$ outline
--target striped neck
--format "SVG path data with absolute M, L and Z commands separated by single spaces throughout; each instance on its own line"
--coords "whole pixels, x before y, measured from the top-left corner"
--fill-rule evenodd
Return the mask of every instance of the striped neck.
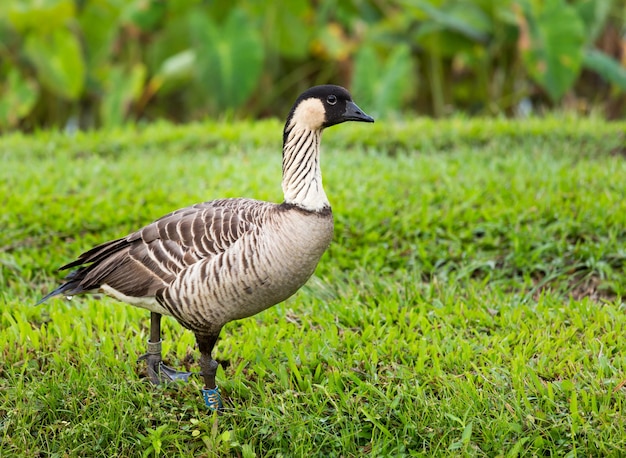
M 312 130 L 296 123 L 291 123 L 284 133 L 283 158 L 283 172 L 282 187 L 284 194 L 285 202 L 312 211 L 320 211 L 331 207 L 323 188 L 320 164 L 320 151 L 321 129 Z

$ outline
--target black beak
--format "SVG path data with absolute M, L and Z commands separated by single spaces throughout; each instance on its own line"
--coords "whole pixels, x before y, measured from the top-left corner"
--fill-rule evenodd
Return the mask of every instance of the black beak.
M 346 104 L 346 109 L 342 117 L 344 122 L 345 121 L 374 122 L 374 118 L 366 114 L 352 101 L 348 101 Z

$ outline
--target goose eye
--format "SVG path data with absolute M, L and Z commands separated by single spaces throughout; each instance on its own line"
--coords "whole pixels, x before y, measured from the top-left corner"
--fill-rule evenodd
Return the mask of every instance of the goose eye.
M 335 105 L 337 101 L 337 99 L 335 95 L 329 95 L 327 98 L 327 103 L 331 105 Z

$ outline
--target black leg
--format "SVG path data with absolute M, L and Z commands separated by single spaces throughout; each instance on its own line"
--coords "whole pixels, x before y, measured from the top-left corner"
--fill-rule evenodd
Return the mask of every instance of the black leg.
M 162 315 L 155 312 L 151 312 L 150 335 L 149 342 L 153 343 L 157 343 L 161 341 L 161 321 Z
M 161 315 L 151 311 L 150 334 L 148 342 L 148 349 L 147 353 L 139 357 L 139 360 L 145 360 L 147 364 L 147 371 L 149 379 L 153 384 L 157 385 L 161 383 L 160 370 L 160 365 L 162 364 L 160 331 Z
M 165 365 L 162 361 L 161 349 L 162 345 L 161 336 L 161 314 L 155 312 L 151 312 L 150 337 L 148 343 L 148 352 L 140 357 L 139 360 L 146 360 L 148 376 L 152 383 L 157 385 L 163 382 L 169 382 L 177 380 L 187 381 L 191 373 L 178 371 Z
M 196 338 L 201 355 L 200 360 L 201 374 L 204 378 L 205 388 L 202 390 L 206 405 L 213 410 L 221 410 L 222 406 L 221 398 L 217 385 L 215 381 L 217 369 L 219 365 L 217 361 L 212 358 L 212 352 L 219 335 L 219 330 L 215 333 L 210 335 L 204 335 L 196 334 Z

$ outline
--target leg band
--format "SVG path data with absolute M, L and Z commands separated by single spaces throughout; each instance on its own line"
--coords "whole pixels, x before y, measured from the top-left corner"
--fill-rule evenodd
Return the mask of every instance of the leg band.
M 203 388 L 202 393 L 205 403 L 208 408 L 212 410 L 221 410 L 223 406 L 220 393 L 219 391 L 219 387 L 216 386 L 214 389 Z

